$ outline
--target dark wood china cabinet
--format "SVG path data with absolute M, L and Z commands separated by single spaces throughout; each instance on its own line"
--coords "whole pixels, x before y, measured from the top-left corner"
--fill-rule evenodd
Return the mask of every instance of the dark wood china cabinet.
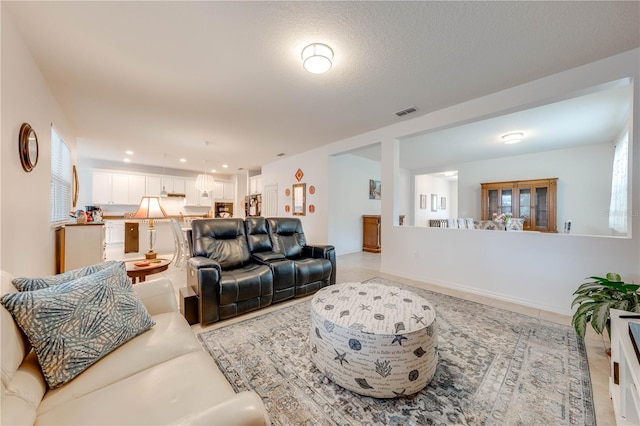
M 542 179 L 485 183 L 481 183 L 482 199 L 482 220 L 490 220 L 504 213 L 511 213 L 514 218 L 524 218 L 523 231 L 557 232 L 557 206 L 556 202 L 557 194 L 557 178 Z

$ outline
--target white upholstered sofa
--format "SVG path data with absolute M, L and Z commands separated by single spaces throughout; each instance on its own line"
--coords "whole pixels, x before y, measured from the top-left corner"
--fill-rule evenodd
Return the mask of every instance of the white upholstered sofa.
M 88 425 L 165 424 L 269 425 L 269 418 L 260 397 L 255 392 L 243 392 L 236 394 L 210 356 L 204 351 L 185 320 L 178 311 L 174 289 L 167 279 L 159 279 L 135 285 L 134 289 L 155 321 L 156 325 L 111 352 L 68 383 L 54 389 L 48 388 L 35 355 L 26 338 L 5 308 L 1 305 L 1 378 L 2 384 L 0 425 L 41 424 Z M 17 291 L 11 283 L 12 275 L 1 272 L 2 294 Z

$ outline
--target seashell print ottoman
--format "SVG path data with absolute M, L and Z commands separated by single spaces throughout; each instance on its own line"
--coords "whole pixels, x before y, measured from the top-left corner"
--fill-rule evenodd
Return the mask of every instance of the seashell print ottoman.
M 409 291 L 395 287 L 378 284 L 344 283 L 325 287 L 317 292 L 311 301 L 311 319 L 310 338 L 311 358 L 317 368 L 336 384 L 359 394 L 380 398 L 390 398 L 414 394 L 424 388 L 433 377 L 437 363 L 437 327 L 435 310 L 427 300 Z

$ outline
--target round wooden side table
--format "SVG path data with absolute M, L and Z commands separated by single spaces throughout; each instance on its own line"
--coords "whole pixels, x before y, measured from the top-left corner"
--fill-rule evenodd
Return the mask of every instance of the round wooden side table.
M 162 272 L 167 270 L 171 260 L 163 259 L 155 259 L 155 261 L 147 261 L 143 260 L 125 261 L 127 274 L 132 279 L 132 283 L 143 282 L 146 280 L 146 276 Z M 135 265 L 140 262 L 149 262 L 149 266 L 137 266 Z

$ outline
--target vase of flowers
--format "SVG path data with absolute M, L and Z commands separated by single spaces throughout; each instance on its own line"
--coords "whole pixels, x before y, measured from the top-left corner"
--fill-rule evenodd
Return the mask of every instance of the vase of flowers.
M 503 226 L 505 231 L 507 231 L 509 223 L 513 215 L 509 212 L 505 213 L 503 213 L 499 215 L 494 214 L 494 221 L 499 224 Z

